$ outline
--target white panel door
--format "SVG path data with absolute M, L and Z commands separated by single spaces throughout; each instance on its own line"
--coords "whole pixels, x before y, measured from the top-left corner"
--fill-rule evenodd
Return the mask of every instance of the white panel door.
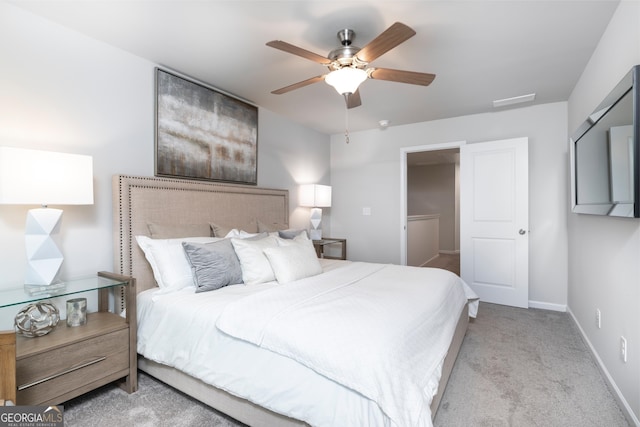
M 460 187 L 461 221 L 461 277 L 480 297 L 481 301 L 519 307 L 528 307 L 528 138 L 513 139 L 465 145 L 461 147 L 460 167 L 461 179 Z

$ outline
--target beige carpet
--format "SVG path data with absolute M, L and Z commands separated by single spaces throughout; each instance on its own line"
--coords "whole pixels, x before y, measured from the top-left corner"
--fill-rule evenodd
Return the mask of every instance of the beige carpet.
M 488 426 L 601 427 L 628 426 L 627 422 L 572 320 L 568 314 L 536 309 L 522 309 L 481 303 L 478 318 L 471 322 L 465 339 L 435 420 L 435 426 Z
M 567 314 L 533 309 L 526 310 L 482 303 L 477 320 L 472 321 L 435 420 L 436 427 L 497 427 L 502 426 L 525 427 L 531 426 L 558 427 L 611 427 L 628 425 L 571 319 Z M 106 426 L 240 426 L 237 422 L 227 418 L 206 406 L 142 373 L 139 378 L 140 390 L 131 396 L 114 385 L 107 386 L 65 404 L 65 419 L 67 427 Z
M 460 254 L 444 254 L 440 253 L 438 257 L 434 259 L 425 265 L 425 267 L 440 268 L 451 271 L 460 276 Z

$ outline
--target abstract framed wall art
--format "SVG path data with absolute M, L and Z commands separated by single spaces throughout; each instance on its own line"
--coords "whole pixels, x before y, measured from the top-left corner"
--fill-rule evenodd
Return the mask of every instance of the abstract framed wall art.
M 156 67 L 156 121 L 155 144 L 155 176 L 163 176 L 257 185 L 257 142 L 258 108 L 245 102 L 199 83 L 184 78 Z

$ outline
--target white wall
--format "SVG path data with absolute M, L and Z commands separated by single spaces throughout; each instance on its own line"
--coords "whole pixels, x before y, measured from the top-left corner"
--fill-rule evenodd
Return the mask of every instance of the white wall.
M 310 208 L 299 207 L 298 199 L 299 195 L 298 185 L 313 183 L 329 185 L 330 181 L 329 154 L 330 150 L 329 137 L 294 123 L 268 110 L 260 109 L 259 114 L 258 173 L 258 183 L 260 187 L 284 188 L 289 190 L 290 215 L 290 226 L 298 228 L 309 228 Z M 331 236 L 330 208 L 323 208 L 322 228 L 325 236 Z
M 374 130 L 351 133 L 350 143 L 346 145 L 343 135 L 332 135 L 331 140 L 331 182 L 333 187 L 332 232 L 334 236 L 348 238 L 349 258 L 353 260 L 400 263 L 400 147 L 445 143 L 464 140 L 471 143 L 525 136 L 529 138 L 530 226 L 530 297 L 532 305 L 563 310 L 566 304 L 567 287 L 567 251 L 566 224 L 568 189 L 567 160 L 567 118 L 566 103 L 549 104 L 388 128 L 384 131 Z M 362 216 L 362 207 L 371 207 L 371 216 Z
M 62 247 L 65 259 L 61 272 L 63 278 L 92 274 L 99 270 L 112 270 L 113 262 L 112 247 L 111 176 L 118 173 L 153 176 L 154 140 L 154 70 L 155 64 L 50 22 L 4 2 L 0 2 L 0 51 L 2 55 L 0 70 L 0 145 L 87 154 L 94 157 L 94 182 L 95 204 L 91 206 L 63 206 Z M 269 111 L 259 109 L 258 186 L 289 189 L 291 202 L 290 223 L 296 227 L 306 227 L 308 219 L 308 210 L 296 207 L 298 183 L 316 182 L 329 184 L 329 137 L 291 122 Z M 26 260 L 23 236 L 26 211 L 33 206 L 0 205 L 0 289 L 22 284 Z M 0 319 L 13 318 L 15 309 L 3 309 Z M 4 320 L 0 320 L 0 329 L 12 327 Z
M 614 386 L 622 396 L 623 402 L 633 412 L 636 425 L 640 416 L 640 311 L 637 306 L 640 301 L 640 220 L 569 214 L 569 276 L 568 305 L 571 312 Z M 572 132 L 596 107 L 633 65 L 640 64 L 640 1 L 622 1 L 619 6 L 568 102 L 569 124 L 568 132 Z M 620 335 L 628 339 L 628 362 L 624 363 L 620 356 Z M 595 322 L 595 312 L 598 307 L 602 312 L 602 328 L 597 330 Z
M 440 250 L 439 244 L 440 224 L 441 215 L 437 214 L 429 215 L 411 215 L 407 217 L 407 261 L 406 265 L 422 267 L 432 260 L 438 257 Z

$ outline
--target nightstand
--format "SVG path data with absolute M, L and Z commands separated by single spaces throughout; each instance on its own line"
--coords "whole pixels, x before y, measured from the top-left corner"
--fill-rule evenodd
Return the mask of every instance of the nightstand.
M 346 260 L 347 243 L 346 239 L 340 238 L 334 238 L 326 237 L 320 240 L 314 240 L 312 241 L 317 254 L 318 258 Z M 331 256 L 325 255 L 325 247 L 332 245 L 341 245 L 341 256 Z
M 17 390 L 16 403 L 20 405 L 55 405 L 122 378 L 121 387 L 129 393 L 137 391 L 136 295 L 135 278 L 100 271 L 96 276 L 66 281 L 63 288 L 48 294 L 31 295 L 23 288 L 0 290 L 0 307 L 14 306 L 19 307 L 32 302 L 71 295 L 94 290 L 98 292 L 98 312 L 87 314 L 87 324 L 75 327 L 68 327 L 65 320 L 61 320 L 53 331 L 44 336 L 32 338 L 17 335 L 16 340 L 16 356 L 15 373 Z M 111 291 L 117 299 L 117 293 L 123 292 L 126 299 L 126 318 L 108 311 Z

